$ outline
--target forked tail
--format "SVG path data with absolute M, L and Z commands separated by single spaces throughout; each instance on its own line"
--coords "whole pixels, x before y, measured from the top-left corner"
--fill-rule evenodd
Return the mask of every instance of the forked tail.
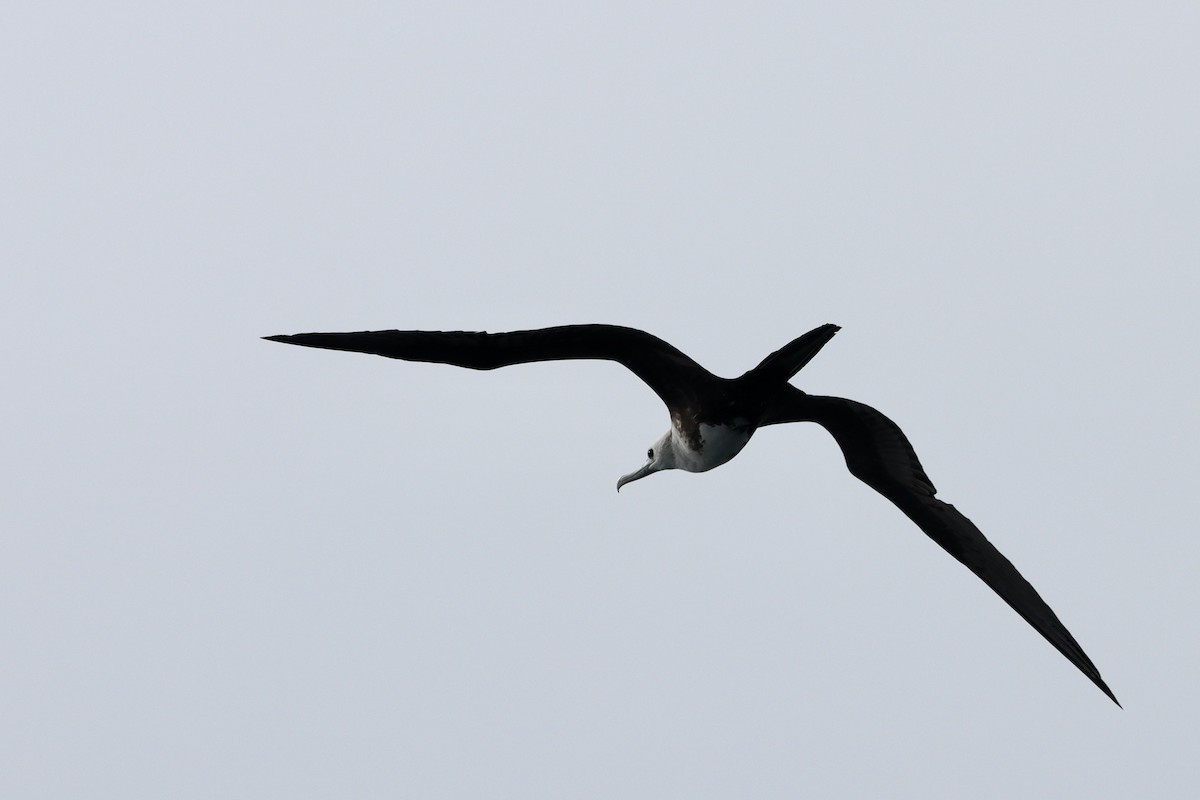
M 757 366 L 742 376 L 743 381 L 747 379 L 764 385 L 777 384 L 786 382 L 808 363 L 827 342 L 840 330 L 839 326 L 832 324 L 825 324 L 804 334 L 768 356 Z

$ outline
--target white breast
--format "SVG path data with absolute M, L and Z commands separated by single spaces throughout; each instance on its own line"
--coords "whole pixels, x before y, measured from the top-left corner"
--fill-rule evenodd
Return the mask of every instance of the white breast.
M 727 426 L 723 425 L 710 425 L 701 423 L 699 427 L 701 438 L 701 448 L 697 451 L 689 448 L 677 430 L 673 431 L 673 436 L 678 468 L 693 472 L 706 471 L 730 461 L 748 442 L 753 431 L 748 425 Z

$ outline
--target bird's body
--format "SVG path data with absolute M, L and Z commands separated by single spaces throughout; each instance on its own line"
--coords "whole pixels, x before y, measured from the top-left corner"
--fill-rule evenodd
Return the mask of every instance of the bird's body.
M 703 472 L 724 464 L 731 460 L 747 445 L 754 431 L 749 421 L 744 418 L 735 418 L 731 424 L 698 424 L 695 438 L 690 438 L 678 427 L 673 424 L 671 435 L 685 454 L 679 459 L 677 467 L 690 472 Z
M 1113 695 L 1088 657 L 1036 591 L 966 517 L 934 496 L 936 491 L 906 437 L 896 424 L 873 408 L 850 400 L 806 394 L 788 382 L 840 329 L 833 325 L 819 326 L 769 355 L 757 366 L 734 380 L 715 376 L 673 346 L 641 330 L 610 325 L 577 325 L 504 333 L 403 331 L 373 331 L 349 333 L 317 333 L 264 337 L 270 340 L 319 348 L 362 352 L 406 360 L 444 363 L 483 371 L 519 363 L 574 359 L 600 359 L 620 362 L 646 383 L 667 404 L 672 426 L 649 450 L 643 466 L 618 481 L 617 488 L 661 470 L 708 471 L 736 457 L 760 427 L 790 422 L 816 422 L 831 433 L 843 451 L 849 471 L 891 501 L 947 552 L 966 565 L 1115 702 Z

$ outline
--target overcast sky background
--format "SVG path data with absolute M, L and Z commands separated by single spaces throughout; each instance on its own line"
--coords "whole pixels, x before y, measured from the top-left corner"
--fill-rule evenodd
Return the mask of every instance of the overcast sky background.
M 0 13 L 3 393 L 0 591 L 0 796 L 16 798 L 406 798 L 1195 797 L 1200 777 L 1200 545 L 1196 533 L 1200 214 L 1200 11 L 1195 3 L 601 3 L 207 3 L 8 3 Z M 665 473 L 613 492 L 669 421 L 657 397 L 616 364 L 534 364 L 491 373 L 278 346 L 262 334 L 381 328 L 505 330 L 584 322 L 632 324 L 664 337 L 719 374 L 735 376 L 790 339 L 826 321 L 845 328 L 795 380 L 801 388 L 874 404 L 904 427 L 944 499 L 963 509 L 1035 585 L 1082 644 L 1126 708 L 1119 710 L 980 582 L 847 471 L 833 441 L 815 425 L 765 429 L 734 462 L 706 474 Z

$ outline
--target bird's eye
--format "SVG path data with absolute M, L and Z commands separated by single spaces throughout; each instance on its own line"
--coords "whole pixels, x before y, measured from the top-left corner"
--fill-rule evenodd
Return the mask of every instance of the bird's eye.
M 647 457 L 652 460 L 654 456 L 654 452 L 653 448 L 650 448 L 647 453 Z

